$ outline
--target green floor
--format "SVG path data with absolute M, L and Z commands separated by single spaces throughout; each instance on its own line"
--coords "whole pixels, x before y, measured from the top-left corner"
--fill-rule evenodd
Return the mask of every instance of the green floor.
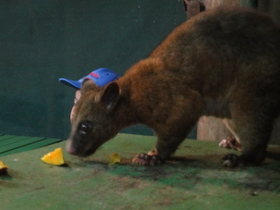
M 84 159 L 78 158 L 64 153 L 67 166 L 59 167 L 42 163 L 40 157 L 58 147 L 64 148 L 66 142 L 61 142 L 33 150 L 0 157 L 9 167 L 8 174 L 0 176 L 0 210 L 27 209 L 138 209 L 258 209 L 280 209 L 280 146 L 270 146 L 268 156 L 263 165 L 259 167 L 250 167 L 235 169 L 223 168 L 220 164 L 220 158 L 230 150 L 218 148 L 217 142 L 187 140 L 182 144 L 177 153 L 177 158 L 161 166 L 149 167 L 134 166 L 130 162 L 134 155 L 152 149 L 155 143 L 154 137 L 123 134 L 119 134 L 115 139 L 107 143 L 92 156 Z M 123 158 L 122 163 L 109 166 L 109 155 L 116 152 Z

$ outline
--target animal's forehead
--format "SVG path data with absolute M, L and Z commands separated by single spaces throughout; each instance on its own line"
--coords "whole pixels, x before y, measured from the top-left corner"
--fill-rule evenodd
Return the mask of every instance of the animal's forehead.
M 86 104 L 90 103 L 89 104 L 94 102 L 95 97 L 99 94 L 98 93 L 97 91 L 87 91 L 89 92 L 82 93 L 82 94 L 79 101 L 78 102 L 82 104 Z
M 99 101 L 100 95 L 97 91 L 89 91 L 91 92 L 87 92 L 81 95 L 81 97 L 77 103 L 76 106 L 76 113 L 81 113 L 81 114 L 85 112 L 91 112 L 96 109 L 97 105 Z
M 92 112 L 92 107 L 89 103 L 85 103 L 85 101 L 79 101 L 75 106 L 74 114 L 73 119 L 74 122 L 79 122 L 83 120 L 84 120 L 89 117 L 89 116 Z
M 79 112 L 87 110 L 92 106 L 93 106 L 94 102 L 93 98 L 84 96 L 83 98 L 82 96 L 76 105 L 77 112 Z

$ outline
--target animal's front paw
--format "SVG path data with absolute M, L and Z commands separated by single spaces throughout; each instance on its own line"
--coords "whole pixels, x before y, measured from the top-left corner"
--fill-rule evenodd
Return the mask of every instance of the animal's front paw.
M 241 157 L 238 156 L 234 154 L 228 154 L 224 156 L 222 160 L 222 165 L 227 167 L 231 167 L 242 166 L 244 165 Z
M 160 156 L 154 155 L 150 155 L 143 153 L 141 154 L 140 154 L 134 157 L 135 158 L 131 161 L 134 163 L 140 165 L 158 165 L 164 162 L 158 157 Z

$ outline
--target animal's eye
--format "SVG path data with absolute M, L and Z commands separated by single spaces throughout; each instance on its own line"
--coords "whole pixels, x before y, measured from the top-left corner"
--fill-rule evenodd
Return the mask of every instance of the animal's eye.
M 86 121 L 82 122 L 78 125 L 78 131 L 81 135 L 85 135 L 89 133 L 90 132 L 92 128 L 92 124 L 90 122 Z

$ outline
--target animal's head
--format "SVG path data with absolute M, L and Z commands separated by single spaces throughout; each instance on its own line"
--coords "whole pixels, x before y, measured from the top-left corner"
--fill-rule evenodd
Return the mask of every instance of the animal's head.
M 120 98 L 120 90 L 118 84 L 115 82 L 110 83 L 105 87 L 98 87 L 90 80 L 86 80 L 83 85 L 81 90 L 82 94 L 80 99 L 76 105 L 72 122 L 72 126 L 71 131 L 66 147 L 68 153 L 79 156 L 87 156 L 92 154 L 105 142 L 112 138 L 118 133 L 121 128 L 117 122 L 116 111 L 119 104 Z

